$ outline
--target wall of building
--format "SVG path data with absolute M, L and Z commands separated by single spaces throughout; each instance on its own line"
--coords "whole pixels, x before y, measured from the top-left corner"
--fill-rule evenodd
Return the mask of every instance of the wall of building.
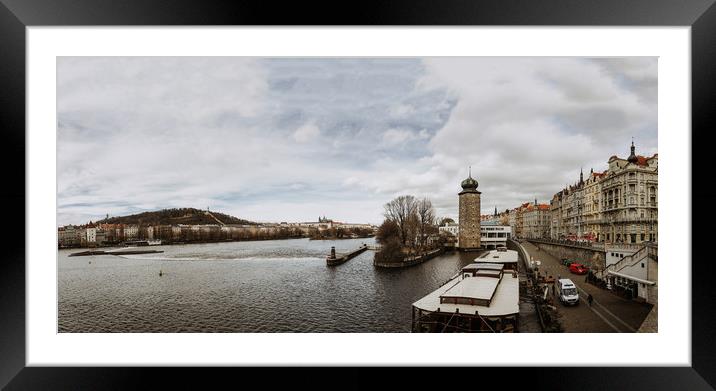
M 608 249 L 605 254 L 605 262 L 606 266 L 617 263 L 618 262 L 625 257 L 635 254 L 636 250 L 612 249 Z
M 591 267 L 595 267 L 601 269 L 605 268 L 605 254 L 603 251 L 587 249 L 582 247 L 557 244 L 538 242 L 540 241 L 529 241 L 540 249 L 540 251 L 544 251 L 553 256 L 559 259 L 565 258 L 579 262 Z

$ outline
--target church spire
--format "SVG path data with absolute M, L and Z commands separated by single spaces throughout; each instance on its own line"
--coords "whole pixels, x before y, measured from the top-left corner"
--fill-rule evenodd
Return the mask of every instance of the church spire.
M 635 154 L 635 148 L 633 138 L 632 136 L 631 151 L 631 153 L 627 160 L 631 163 L 637 163 L 638 161 L 638 159 L 636 155 Z

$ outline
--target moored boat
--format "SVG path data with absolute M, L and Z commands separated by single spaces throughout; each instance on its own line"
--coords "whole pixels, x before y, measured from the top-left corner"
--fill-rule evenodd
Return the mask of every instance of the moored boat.
M 518 328 L 519 304 L 519 280 L 517 272 L 517 264 L 518 256 L 516 251 L 504 249 L 490 251 L 475 259 L 475 262 L 463 267 L 460 272 L 439 288 L 412 304 L 412 332 L 515 332 Z

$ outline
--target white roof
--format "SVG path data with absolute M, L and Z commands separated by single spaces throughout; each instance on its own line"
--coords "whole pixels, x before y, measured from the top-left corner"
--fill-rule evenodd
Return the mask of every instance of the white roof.
M 464 266 L 462 270 L 470 270 L 474 269 L 481 270 L 502 270 L 504 267 L 504 265 L 499 263 L 474 263 Z
M 574 284 L 571 279 L 558 279 L 559 283 L 563 286 L 574 286 Z
M 518 255 L 517 251 L 512 250 L 502 251 L 492 250 L 482 255 L 474 260 L 474 262 L 481 263 L 518 263 Z
M 486 277 L 471 277 L 463 279 L 442 294 L 441 297 L 458 297 L 480 299 L 487 300 L 491 299 L 500 281 L 500 278 Z
M 426 311 L 436 312 L 439 307 L 441 312 L 454 313 L 457 308 L 462 313 L 474 314 L 477 310 L 478 314 L 482 316 L 498 316 L 511 315 L 519 313 L 519 282 L 517 277 L 513 277 L 511 273 L 507 273 L 500 279 L 489 307 L 478 305 L 440 303 L 440 296 L 460 283 L 469 280 L 478 280 L 482 277 L 468 277 L 464 279 L 457 277 L 441 287 L 414 303 L 412 305 Z M 498 279 L 490 277 L 483 277 L 487 280 L 499 281 Z M 470 290 L 470 286 L 466 284 L 465 288 L 457 288 L 460 289 Z
M 490 276 L 499 277 L 502 272 L 501 270 L 480 269 L 479 269 L 478 268 L 477 272 L 479 275 L 483 275 Z

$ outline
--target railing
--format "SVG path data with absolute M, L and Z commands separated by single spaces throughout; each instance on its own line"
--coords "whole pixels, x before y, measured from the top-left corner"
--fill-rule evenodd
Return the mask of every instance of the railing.
M 565 245 L 567 246 L 583 248 L 591 250 L 605 251 L 605 243 L 597 243 L 579 242 L 568 240 L 550 239 L 546 238 L 542 239 L 538 238 L 528 238 L 525 240 L 540 242 L 550 244 Z
M 620 223 L 624 222 L 643 223 L 649 223 L 658 224 L 658 218 L 640 217 L 615 217 L 612 219 L 599 219 L 591 221 L 591 223 L 599 224 Z
M 616 263 L 610 265 L 601 271 L 596 272 L 597 277 L 602 279 L 607 275 L 609 271 L 617 272 L 629 266 L 632 266 L 646 258 L 651 258 L 658 261 L 658 246 L 651 244 L 647 244 L 640 248 L 636 253 L 626 256 Z
M 639 250 L 646 244 L 618 243 L 592 242 L 578 242 L 570 240 L 564 240 L 544 238 L 525 238 L 525 240 L 545 243 L 550 244 L 565 245 L 567 246 L 583 248 L 596 251 L 603 251 L 607 252 L 611 251 L 630 250 Z

